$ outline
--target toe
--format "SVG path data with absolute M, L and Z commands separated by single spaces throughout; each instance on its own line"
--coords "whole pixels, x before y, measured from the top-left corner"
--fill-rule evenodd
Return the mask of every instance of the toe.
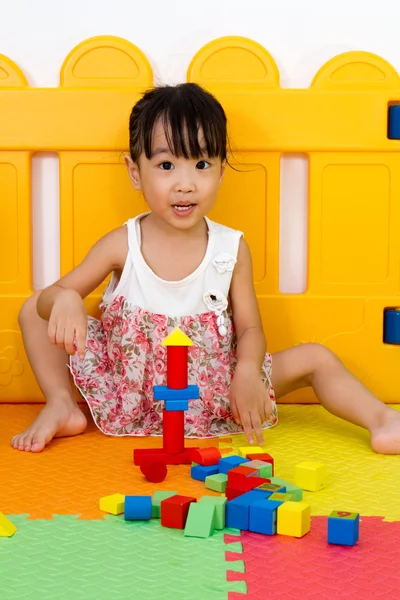
M 40 439 L 36 439 L 32 441 L 31 448 L 30 447 L 31 452 L 41 452 L 44 448 L 46 443 L 45 439 L 41 440 Z

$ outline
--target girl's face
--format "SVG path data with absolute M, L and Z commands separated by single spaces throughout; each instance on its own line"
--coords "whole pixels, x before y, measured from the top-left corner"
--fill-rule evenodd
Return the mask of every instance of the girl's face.
M 210 158 L 205 154 L 199 159 L 187 159 L 183 157 L 177 158 L 169 150 L 163 126 L 157 123 L 154 130 L 152 153 L 152 157 L 148 160 L 143 152 L 137 165 L 129 156 L 125 159 L 133 186 L 138 190 L 142 190 L 145 199 L 153 213 L 160 217 L 173 227 L 181 229 L 190 229 L 198 223 L 213 207 L 216 201 L 218 190 L 221 184 L 225 169 L 226 161 L 221 162 L 221 158 Z M 200 146 L 202 147 L 202 134 L 200 130 L 199 135 Z

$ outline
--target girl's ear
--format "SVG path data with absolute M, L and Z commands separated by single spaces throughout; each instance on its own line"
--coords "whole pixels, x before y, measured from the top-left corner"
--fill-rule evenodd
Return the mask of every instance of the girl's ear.
M 223 178 L 225 173 L 227 162 L 226 158 L 225 160 L 223 160 L 221 164 L 220 177 L 219 182 L 219 186 L 221 186 Z
M 125 155 L 124 159 L 127 167 L 129 176 L 133 186 L 137 190 L 141 190 L 141 183 L 139 167 L 137 163 L 135 163 L 129 155 Z

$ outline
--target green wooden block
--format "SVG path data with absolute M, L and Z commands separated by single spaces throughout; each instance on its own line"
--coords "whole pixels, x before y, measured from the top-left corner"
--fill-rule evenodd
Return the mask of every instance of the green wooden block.
M 161 501 L 165 499 L 178 494 L 178 491 L 154 491 L 152 499 L 152 518 L 160 518 L 161 511 L 160 507 Z
M 282 502 L 293 501 L 291 502 L 296 501 L 296 499 L 292 493 L 282 493 L 276 492 L 271 495 L 268 499 L 269 500 L 276 500 Z
M 215 506 L 204 503 L 202 504 L 194 502 L 190 504 L 186 525 L 184 531 L 184 536 L 204 538 L 210 537 L 214 530 L 215 510 Z
M 201 503 L 205 503 L 210 504 L 215 506 L 215 518 L 214 525 L 215 529 L 219 530 L 225 528 L 225 514 L 227 499 L 226 497 L 210 496 L 202 496 L 198 502 Z
M 226 490 L 228 479 L 228 475 L 221 473 L 218 474 L 210 475 L 205 478 L 205 484 L 206 488 L 222 493 L 224 493 Z
M 287 493 L 290 493 L 294 495 L 294 501 L 302 501 L 303 497 L 303 491 L 302 489 L 287 481 L 278 477 L 271 477 L 271 483 L 273 483 L 282 485 L 286 486 L 286 489 Z
M 271 478 L 272 474 L 272 464 L 266 462 L 261 460 L 253 460 L 245 464 L 246 467 L 251 468 L 257 469 L 259 472 L 259 477 L 266 478 Z

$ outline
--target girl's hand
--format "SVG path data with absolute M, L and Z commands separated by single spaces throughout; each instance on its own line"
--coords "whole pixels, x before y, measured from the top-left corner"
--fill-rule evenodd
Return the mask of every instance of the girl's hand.
M 255 370 L 253 366 L 241 366 L 238 364 L 233 378 L 230 390 L 229 398 L 231 410 L 236 423 L 241 423 L 248 440 L 251 445 L 253 442 L 253 430 L 256 435 L 257 442 L 261 447 L 264 443 L 261 425 L 272 412 L 272 404 L 266 387 L 261 378 L 259 371 Z
M 84 358 L 86 341 L 87 323 L 87 315 L 83 301 L 79 293 L 71 289 L 65 289 L 56 296 L 49 320 L 48 334 L 51 342 L 60 348 L 65 350 L 69 355 L 74 355 L 76 350 L 80 359 Z

